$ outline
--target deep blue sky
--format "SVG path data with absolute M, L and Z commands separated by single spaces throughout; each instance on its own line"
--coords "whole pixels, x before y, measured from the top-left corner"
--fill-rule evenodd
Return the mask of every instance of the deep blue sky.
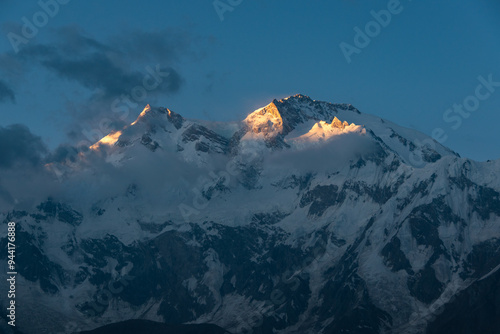
M 360 54 L 353 54 L 349 65 L 339 46 L 342 41 L 354 45 L 355 26 L 362 28 L 373 19 L 369 11 L 386 9 L 390 1 L 338 0 L 334 1 L 244 0 L 231 11 L 225 12 L 221 21 L 211 0 L 174 1 L 74 0 L 59 7 L 59 11 L 15 54 L 7 33 L 21 34 L 24 16 L 31 21 L 40 8 L 36 1 L 0 0 L 1 37 L 0 42 L 0 127 L 22 122 L 53 148 L 65 142 L 74 144 L 83 139 L 82 130 L 98 129 L 100 120 L 112 118 L 114 126 L 121 126 L 109 105 L 121 92 L 127 93 L 139 83 L 147 66 L 170 69 L 169 83 L 149 92 L 147 99 L 129 113 L 127 122 L 134 119 L 146 103 L 168 107 L 186 117 L 225 121 L 242 119 L 246 114 L 276 99 L 301 92 L 317 100 L 352 104 L 365 113 L 375 114 L 404 126 L 416 129 L 430 135 L 435 128 L 442 128 L 448 137 L 445 144 L 463 156 L 479 160 L 500 158 L 500 86 L 455 129 L 443 120 L 443 113 L 455 103 L 462 103 L 467 96 L 475 94 L 479 75 L 500 82 L 500 3 L 496 0 L 412 0 L 400 0 L 400 10 Z

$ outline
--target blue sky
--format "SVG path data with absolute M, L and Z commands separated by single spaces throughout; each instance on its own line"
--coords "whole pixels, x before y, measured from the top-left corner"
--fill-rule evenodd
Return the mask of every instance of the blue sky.
M 83 133 L 112 128 L 134 119 L 146 104 L 168 107 L 186 117 L 225 121 L 243 119 L 249 112 L 274 100 L 301 92 L 317 100 L 352 104 L 365 113 L 375 114 L 398 124 L 430 134 L 439 127 L 447 138 L 444 144 L 464 156 L 479 160 L 500 159 L 500 87 L 493 87 L 493 91 L 481 90 L 482 94 L 490 93 L 465 117 L 453 112 L 446 115 L 456 118 L 448 123 L 443 120 L 446 110 L 476 94 L 480 76 L 500 83 L 500 4 L 497 0 L 467 1 L 401 0 L 389 23 L 372 36 L 370 44 L 352 55 L 349 64 L 339 46 L 343 42 L 355 46 L 355 26 L 364 31 L 367 23 L 374 20 L 371 11 L 387 10 L 396 1 L 339 0 L 335 1 L 253 0 L 219 0 L 231 9 L 222 13 L 222 21 L 211 0 L 173 1 L 73 0 L 59 7 L 58 13 L 49 18 L 26 43 L 19 44 L 19 52 L 15 53 L 8 34 L 22 36 L 23 16 L 32 22 L 34 15 L 42 10 L 37 1 L 0 0 L 0 107 L 2 128 L 17 123 L 25 124 L 52 149 L 62 143 L 75 144 L 88 138 Z M 109 106 L 122 94 L 129 94 L 134 87 L 141 84 L 148 66 L 169 73 L 160 86 L 147 92 L 147 97 L 120 120 Z

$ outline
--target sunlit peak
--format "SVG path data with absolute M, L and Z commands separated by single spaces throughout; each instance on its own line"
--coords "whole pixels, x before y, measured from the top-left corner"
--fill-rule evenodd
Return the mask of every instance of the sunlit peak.
M 90 149 L 95 150 L 100 146 L 103 145 L 111 146 L 115 144 L 118 140 L 122 133 L 122 131 L 117 131 L 115 132 L 110 134 L 104 137 L 99 141 L 90 147 Z
M 144 109 L 140 114 L 136 120 L 132 123 L 131 124 L 131 125 L 135 125 L 139 120 L 140 119 L 146 115 L 148 111 L 149 112 L 151 110 L 151 106 L 148 104 L 147 104 Z

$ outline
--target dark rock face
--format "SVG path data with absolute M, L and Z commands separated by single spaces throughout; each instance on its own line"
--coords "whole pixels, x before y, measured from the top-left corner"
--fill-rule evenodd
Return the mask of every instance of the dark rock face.
M 441 155 L 439 153 L 432 149 L 427 147 L 424 148 L 422 152 L 424 161 L 433 163 L 434 162 L 439 161 L 437 160 L 441 159 Z
M 215 325 L 208 324 L 194 325 L 171 325 L 145 320 L 129 320 L 122 322 L 108 325 L 89 331 L 81 332 L 77 334 L 137 334 L 141 333 L 154 334 L 163 334 L 167 333 L 172 334 L 223 334 L 230 333 Z
M 466 271 L 474 278 L 479 278 L 488 273 L 495 268 L 498 264 L 498 258 L 500 258 L 500 239 L 494 238 L 487 241 L 474 245 L 472 251 L 468 254 L 466 263 L 465 264 Z
M 324 305 L 315 308 L 315 313 L 317 312 L 320 318 L 327 318 L 334 314 L 336 321 L 334 321 L 325 329 L 325 333 L 378 333 L 391 327 L 392 321 L 391 316 L 382 310 L 375 306 L 369 296 L 367 287 L 365 282 L 357 273 L 359 267 L 358 258 L 360 246 L 366 237 L 366 232 L 374 225 L 374 220 L 372 217 L 368 222 L 360 235 L 351 246 L 349 246 L 336 266 L 329 269 L 325 274 L 329 279 L 320 293 L 324 298 Z
M 446 249 L 440 237 L 438 229 L 441 224 L 452 224 L 465 225 L 465 222 L 454 214 L 451 209 L 443 202 L 443 198 L 437 198 L 432 203 L 415 208 L 409 216 L 408 223 L 411 233 L 417 244 L 426 247 L 431 247 L 432 253 L 430 257 L 423 268 L 408 277 L 407 283 L 410 294 L 422 302 L 428 304 L 440 297 L 444 289 L 444 283 L 437 279 L 433 266 L 441 256 L 447 259 L 452 259 L 449 253 Z
M 500 332 L 500 272 L 497 272 L 481 280 L 476 281 L 446 304 L 441 308 L 436 316 L 428 324 L 426 332 L 429 334 L 448 333 L 467 334 L 479 333 L 492 334 L 496 334 Z
M 142 136 L 141 140 L 141 144 L 145 146 L 150 150 L 154 152 L 159 146 L 159 145 L 155 140 L 154 142 L 148 134 L 146 134 Z
M 365 195 L 372 199 L 375 203 L 382 204 L 386 203 L 397 191 L 398 184 L 393 185 L 392 187 L 386 186 L 387 187 L 370 186 L 363 182 L 346 181 L 340 190 L 337 185 L 333 185 L 317 186 L 313 189 L 306 192 L 302 197 L 300 203 L 300 207 L 304 207 L 310 205 L 309 210 L 309 215 L 319 217 L 323 215 L 328 208 L 333 207 L 337 205 L 341 205 L 348 195 L 350 193 L 355 193 L 358 197 L 365 196 Z
M 59 203 L 55 202 L 51 199 L 48 199 L 46 202 L 42 203 L 37 207 L 40 212 L 48 217 L 52 217 L 69 224 L 76 226 L 81 224 L 83 217 L 80 213 L 74 210 L 70 207 L 66 205 Z M 43 218 L 43 216 L 39 216 L 39 218 Z
M 407 197 L 399 201 L 398 207 L 399 211 L 403 209 L 416 198 L 419 197 L 424 197 L 428 195 L 429 194 L 428 190 L 432 185 L 435 182 L 437 175 L 433 173 L 429 180 L 420 181 L 417 186 L 414 187 L 411 191 Z
M 383 187 L 375 186 L 370 186 L 363 182 L 357 182 L 349 181 L 344 184 L 342 191 L 344 192 L 351 191 L 360 196 L 366 195 L 370 197 L 375 203 L 382 204 L 386 203 L 397 191 L 397 189 L 393 189 L 388 186 Z M 396 183 L 395 187 L 399 186 Z
M 476 184 L 469 179 L 463 174 L 458 177 L 450 177 L 450 182 L 464 191 L 470 190 L 474 193 L 468 196 L 468 201 L 481 218 L 482 219 L 489 219 L 492 212 L 498 216 L 500 215 L 500 193 L 493 189 L 485 186 Z
M 111 235 L 104 240 L 85 240 L 81 247 L 89 256 L 85 262 L 88 267 L 87 279 L 98 288 L 93 300 L 80 305 L 80 311 L 90 316 L 97 316 L 106 311 L 111 301 L 104 298 L 101 292 L 118 280 L 102 270 L 107 263 L 99 259 L 110 258 L 116 259 L 121 265 L 114 268 L 119 271 L 126 263 L 134 263 L 134 268 L 128 275 L 127 284 L 115 297 L 134 305 L 140 305 L 153 298 L 161 302 L 158 313 L 162 315 L 166 323 L 182 323 L 196 320 L 197 316 L 213 310 L 217 297 L 204 284 L 198 284 L 193 287 L 186 286 L 186 280 L 192 279 L 202 282 L 208 269 L 205 263 L 207 256 L 229 268 L 222 278 L 220 289 L 222 295 L 238 294 L 251 295 L 258 300 L 276 300 L 267 306 L 277 309 L 285 307 L 288 321 L 278 320 L 271 317 L 266 321 L 281 329 L 297 321 L 300 314 L 305 310 L 310 293 L 307 276 L 287 280 L 291 273 L 290 268 L 300 269 L 300 260 L 305 254 L 287 246 L 276 244 L 281 238 L 279 233 L 266 234 L 255 228 L 243 228 L 235 230 L 214 224 L 212 228 L 217 229 L 222 236 L 218 237 L 208 237 L 194 225 L 192 233 L 183 233 L 166 232 L 150 243 L 131 247 L 124 245 Z M 258 238 L 269 241 L 264 248 L 253 243 Z M 263 259 L 253 265 L 248 265 L 250 258 L 257 256 Z M 195 239 L 200 246 L 188 246 L 186 241 Z M 283 281 L 277 285 L 273 282 L 273 278 L 283 277 Z M 284 262 L 275 262 L 277 258 L 289 259 Z M 287 300 L 280 300 L 285 296 L 294 296 Z M 204 303 L 200 303 L 197 296 L 202 296 Z M 264 254 L 262 249 L 272 250 Z
M 402 243 L 398 237 L 393 237 L 389 243 L 385 245 L 380 254 L 384 257 L 384 264 L 389 267 L 390 267 L 393 272 L 396 272 L 400 270 L 406 270 L 408 274 L 414 274 L 410 263 L 403 252 L 402 252 L 400 248 Z
M 204 152 L 225 153 L 229 152 L 229 139 L 226 138 L 200 125 L 194 124 L 187 129 L 186 129 L 182 135 L 182 139 L 184 143 L 196 141 L 196 150 Z
M 310 216 L 321 216 L 329 207 L 333 206 L 344 199 L 338 192 L 338 186 L 334 185 L 329 185 L 327 186 L 318 186 L 304 194 L 300 202 L 300 206 L 304 207 L 310 204 L 309 213 Z
M 26 280 L 38 283 L 41 289 L 46 293 L 54 295 L 59 291 L 58 285 L 68 283 L 68 279 L 63 268 L 49 259 L 40 249 L 40 243 L 44 242 L 43 237 L 38 239 L 21 228 L 18 228 L 16 232 L 16 260 L 18 270 Z M 7 250 L 7 239 L 0 239 L 0 247 Z M 0 255 L 0 259 L 7 260 L 7 251 Z
M 424 268 L 408 279 L 408 287 L 413 297 L 414 296 L 419 300 L 424 303 L 429 304 L 440 296 L 443 291 L 443 284 L 436 277 L 434 270 L 428 263 Z
M 410 151 L 414 151 L 416 147 L 414 143 L 401 136 L 401 135 L 397 133 L 394 130 L 390 129 L 392 130 L 392 134 L 389 136 L 392 138 L 397 138 L 404 146 L 409 148 Z
M 170 122 L 174 125 L 176 129 L 180 129 L 182 126 L 184 122 L 184 118 L 180 115 L 168 109 L 164 108 L 160 108 L 159 110 L 167 115 L 169 122 Z

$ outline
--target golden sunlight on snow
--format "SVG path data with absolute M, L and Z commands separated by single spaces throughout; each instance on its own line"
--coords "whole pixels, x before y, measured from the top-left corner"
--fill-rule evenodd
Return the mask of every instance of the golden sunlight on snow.
M 283 132 L 283 120 L 278 110 L 278 109 L 274 103 L 270 103 L 270 104 L 263 108 L 258 109 L 252 113 L 245 119 L 245 123 L 251 128 L 253 133 L 256 134 L 264 133 L 269 135 L 270 134 L 277 134 Z
M 95 150 L 100 146 L 103 145 L 111 146 L 115 144 L 118 140 L 122 133 L 122 131 L 119 131 L 112 133 L 103 138 L 99 141 L 90 147 L 90 149 Z
M 309 132 L 297 138 L 298 140 L 317 141 L 326 140 L 336 135 L 352 132 L 365 133 L 365 129 L 361 126 L 353 123 L 349 124 L 347 121 L 341 122 L 336 116 L 331 123 L 329 123 L 322 121 L 315 123 Z
M 136 120 L 132 123 L 131 124 L 131 125 L 135 125 L 141 118 L 145 116 L 147 112 L 149 112 L 151 109 L 150 105 L 148 104 L 140 114 Z

